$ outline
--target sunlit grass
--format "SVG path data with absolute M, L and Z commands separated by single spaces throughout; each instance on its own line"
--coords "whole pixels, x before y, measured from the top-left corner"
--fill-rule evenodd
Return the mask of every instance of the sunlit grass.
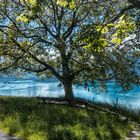
M 132 128 L 132 125 L 123 121 L 122 121 L 115 117 L 110 115 L 99 112 L 93 112 L 68 106 L 60 105 L 39 104 L 36 99 L 32 98 L 25 98 L 5 97 L 0 97 L 0 128 L 11 135 L 15 135 L 22 138 L 26 140 L 120 140 L 124 140 L 124 138 L 129 132 Z

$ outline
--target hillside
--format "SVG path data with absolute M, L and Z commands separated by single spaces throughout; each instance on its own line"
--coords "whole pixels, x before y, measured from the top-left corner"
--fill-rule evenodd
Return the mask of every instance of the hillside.
M 95 111 L 95 112 L 88 111 L 84 109 L 80 109 L 68 106 L 60 105 L 39 104 L 36 99 L 32 98 L 6 97 L 0 97 L 0 129 L 6 132 L 10 134 L 8 135 L 13 135 L 17 136 L 26 140 L 120 140 L 124 140 L 124 138 L 130 131 L 132 127 L 131 125 L 112 116 L 111 115 Z

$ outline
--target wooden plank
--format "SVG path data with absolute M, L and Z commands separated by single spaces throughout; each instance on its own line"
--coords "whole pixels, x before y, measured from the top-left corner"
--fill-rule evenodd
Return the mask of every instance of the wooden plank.
M 102 111 L 110 114 L 120 118 L 123 118 L 126 117 L 124 118 L 128 119 L 127 117 L 121 115 L 106 109 L 104 109 L 104 108 L 93 104 L 93 103 L 80 99 L 76 99 L 69 101 L 71 100 L 66 100 L 65 98 L 61 98 L 49 97 L 37 97 L 37 99 L 41 100 L 45 103 L 46 100 L 48 104 L 49 103 L 50 103 L 54 104 L 52 103 L 57 104 L 69 104 L 76 107 L 76 106 L 79 107 L 81 106 L 83 109 L 83 107 L 87 109 L 89 108 L 89 110 L 92 109 L 94 109 Z
M 67 101 L 63 98 L 60 98 L 50 97 L 37 97 L 37 99 L 47 101 Z

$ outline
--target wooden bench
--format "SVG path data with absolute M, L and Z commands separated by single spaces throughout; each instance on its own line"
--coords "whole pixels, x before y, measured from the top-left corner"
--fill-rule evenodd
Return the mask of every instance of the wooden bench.
M 62 102 L 67 101 L 63 98 L 59 98 L 51 97 L 38 97 L 36 98 L 44 103 L 47 102 L 53 102 L 51 101 L 58 102 Z

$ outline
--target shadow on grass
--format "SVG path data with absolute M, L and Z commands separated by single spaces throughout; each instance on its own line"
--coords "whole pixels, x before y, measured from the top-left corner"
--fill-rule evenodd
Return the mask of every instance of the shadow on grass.
M 80 109 L 68 106 L 60 105 L 38 104 L 37 100 L 33 98 L 8 97 L 0 97 L 0 128 L 11 135 L 15 135 L 24 139 L 31 140 L 107 140 L 119 140 L 124 139 L 125 135 L 129 132 L 132 127 L 131 125 L 120 120 L 119 119 L 104 113 L 88 111 L 84 109 Z

